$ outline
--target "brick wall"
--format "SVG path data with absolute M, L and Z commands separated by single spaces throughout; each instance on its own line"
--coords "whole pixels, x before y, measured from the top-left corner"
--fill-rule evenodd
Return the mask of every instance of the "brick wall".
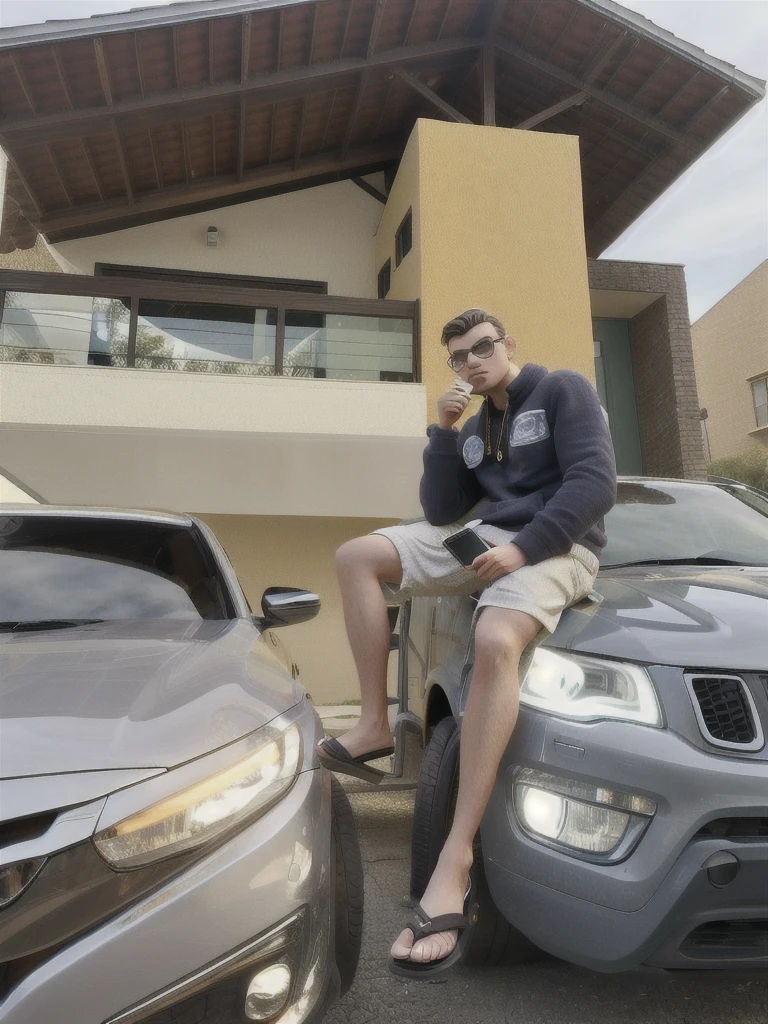
M 683 266 L 606 260 L 589 260 L 589 284 L 591 289 L 654 293 L 662 295 L 630 321 L 635 381 L 646 474 L 697 479 L 706 477 L 706 464 L 702 439 L 684 271 Z

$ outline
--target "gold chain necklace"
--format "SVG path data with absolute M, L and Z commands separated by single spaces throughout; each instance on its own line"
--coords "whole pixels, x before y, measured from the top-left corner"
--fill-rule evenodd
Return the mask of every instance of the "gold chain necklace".
M 496 445 L 496 461 L 500 463 L 503 459 L 502 440 L 505 435 L 505 429 L 509 407 L 509 403 L 506 404 Z M 492 455 L 490 431 L 490 404 L 491 400 L 487 399 L 486 411 L 485 434 L 485 455 Z

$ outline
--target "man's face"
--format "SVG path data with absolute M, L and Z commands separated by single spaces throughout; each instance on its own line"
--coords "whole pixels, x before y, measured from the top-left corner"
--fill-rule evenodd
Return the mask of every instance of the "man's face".
M 484 322 L 474 327 L 463 336 L 454 338 L 448 343 L 449 356 L 461 353 L 466 354 L 466 363 L 460 371 L 455 371 L 458 376 L 472 384 L 474 394 L 484 394 L 504 380 L 510 374 L 510 361 L 514 355 L 515 343 L 512 338 L 500 339 L 499 333 L 491 324 Z M 470 349 L 486 339 L 491 339 L 495 342 L 490 356 L 484 358 Z

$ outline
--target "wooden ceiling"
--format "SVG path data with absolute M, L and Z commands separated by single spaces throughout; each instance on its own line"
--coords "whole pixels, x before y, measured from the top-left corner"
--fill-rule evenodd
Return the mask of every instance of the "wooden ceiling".
M 761 84 L 605 0 L 520 0 L 224 0 L 218 3 L 181 4 L 78 22 L 45 23 L 28 31 L 0 31 L 0 143 L 9 160 L 0 252 L 32 246 L 39 231 L 53 243 L 395 167 L 418 116 L 572 134 L 580 136 L 588 252 L 596 257 L 763 94 Z

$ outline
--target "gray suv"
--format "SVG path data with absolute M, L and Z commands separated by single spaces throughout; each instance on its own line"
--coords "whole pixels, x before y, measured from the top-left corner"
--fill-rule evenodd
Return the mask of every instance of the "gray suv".
M 221 546 L 202 522 L 181 515 L 17 505 L 0 507 L 0 1023 L 5 1024 L 164 1024 L 168 1022 L 232 1024 L 318 1022 L 332 1000 L 350 987 L 358 961 L 362 922 L 362 865 L 349 803 L 314 753 L 322 725 L 275 630 L 316 616 L 320 599 L 307 591 L 273 587 L 264 592 L 261 616 L 253 616 Z
M 619 477 L 617 503 L 606 518 L 607 543 L 592 595 L 563 614 L 557 629 L 521 668 L 520 720 L 502 762 L 477 841 L 475 867 L 481 909 L 466 960 L 485 964 L 514 961 L 538 949 L 599 971 L 616 972 L 640 966 L 669 969 L 766 967 L 768 956 L 768 495 L 740 484 Z M 421 897 L 449 826 L 458 778 L 459 730 L 474 661 L 470 629 L 475 597 L 416 598 L 400 614 L 400 711 L 396 733 L 401 744 L 407 729 L 421 724 L 427 744 L 417 789 L 412 842 L 412 892 Z

